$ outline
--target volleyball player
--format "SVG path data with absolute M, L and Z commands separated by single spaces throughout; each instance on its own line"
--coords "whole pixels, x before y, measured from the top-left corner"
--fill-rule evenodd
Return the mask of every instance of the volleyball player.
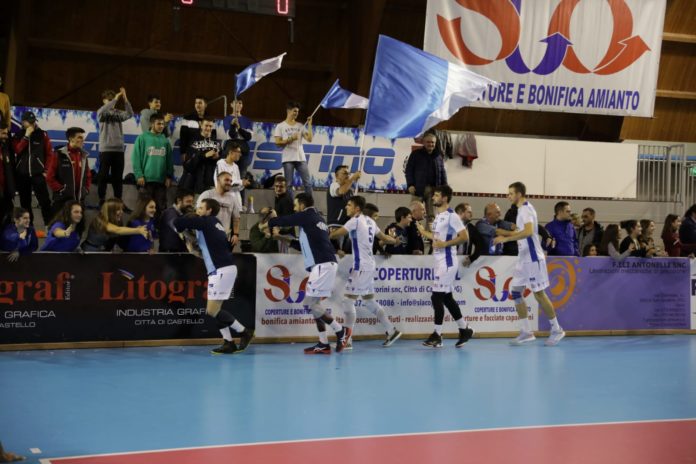
M 212 354 L 230 354 L 242 352 L 247 348 L 253 337 L 253 331 L 246 328 L 230 313 L 222 308 L 224 301 L 228 299 L 233 290 L 237 274 L 237 269 L 233 255 L 229 250 L 227 235 L 224 227 L 216 217 L 220 210 L 220 203 L 213 199 L 202 199 L 196 209 L 196 215 L 189 215 L 176 218 L 173 222 L 175 229 L 181 233 L 188 230 L 195 230 L 196 235 L 194 239 L 185 234 L 187 246 L 192 253 L 204 260 L 208 274 L 208 285 L 206 313 L 215 319 L 223 338 L 223 345 L 212 350 Z M 241 334 L 239 347 L 234 343 L 231 333 L 230 328 Z
M 373 253 L 373 248 L 375 237 L 391 245 L 397 244 L 400 240 L 382 233 L 375 221 L 362 213 L 367 202 L 363 196 L 352 196 L 347 202 L 345 209 L 349 220 L 342 226 L 332 232 L 329 237 L 332 240 L 349 234 L 352 247 L 353 265 L 345 289 L 345 300 L 343 300 L 345 319 L 346 337 L 349 344 L 356 318 L 355 300 L 361 298 L 366 309 L 376 316 L 386 331 L 386 339 L 382 346 L 389 347 L 402 336 L 401 332 L 396 329 L 389 319 L 384 310 L 374 299 L 374 281 L 376 270 L 376 265 Z M 346 347 L 352 347 L 352 343 Z
M 327 323 L 334 331 L 337 337 L 336 352 L 341 352 L 345 346 L 347 338 L 345 329 L 333 317 L 329 315 L 321 304 L 321 300 L 331 296 L 338 267 L 336 260 L 334 248 L 329 240 L 328 227 L 320 214 L 314 207 L 314 202 L 310 193 L 303 192 L 296 195 L 294 201 L 294 214 L 278 217 L 275 211 L 271 210 L 269 220 L 265 223 L 260 224 L 260 229 L 264 231 L 278 227 L 299 227 L 299 240 L 292 242 L 292 246 L 300 249 L 303 255 L 306 270 L 310 272 L 306 288 L 305 304 L 311 311 L 316 323 L 319 333 L 319 343 L 304 350 L 305 354 L 332 354 L 326 331 Z
M 550 320 L 551 326 L 551 333 L 545 344 L 549 346 L 555 346 L 564 338 L 565 333 L 559 325 L 553 305 L 544 290 L 549 287 L 549 281 L 544 253 L 540 243 L 538 232 L 538 221 L 535 209 L 526 199 L 526 186 L 520 182 L 515 182 L 509 186 L 508 199 L 518 207 L 517 220 L 517 228 L 515 232 L 508 232 L 503 236 L 499 236 L 494 239 L 495 244 L 508 242 L 516 240 L 518 245 L 518 259 L 511 283 L 511 292 L 519 318 L 521 330 L 519 335 L 510 343 L 514 345 L 521 345 L 535 340 L 528 317 L 528 309 L 523 297 L 523 293 L 527 287 L 531 288 L 535 298 Z
M 457 254 L 457 246 L 469 240 L 467 230 L 458 215 L 449 206 L 453 194 L 451 188 L 447 185 L 436 187 L 433 191 L 432 201 L 437 214 L 432 225 L 432 232 L 428 231 L 418 222 L 417 226 L 422 236 L 431 240 L 433 248 L 433 256 L 435 260 L 434 277 L 431 299 L 434 311 L 434 331 L 422 345 L 437 348 L 442 346 L 442 335 L 444 316 L 444 308 L 446 307 L 458 326 L 459 337 L 454 347 L 460 348 L 472 338 L 474 332 L 465 321 L 452 292 L 458 269 Z

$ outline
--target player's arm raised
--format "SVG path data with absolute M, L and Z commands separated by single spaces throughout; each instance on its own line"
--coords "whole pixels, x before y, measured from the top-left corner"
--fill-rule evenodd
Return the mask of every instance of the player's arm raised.
M 525 223 L 524 228 L 505 236 L 497 236 L 492 243 L 497 244 L 520 240 L 524 239 L 533 235 L 534 233 L 533 222 Z

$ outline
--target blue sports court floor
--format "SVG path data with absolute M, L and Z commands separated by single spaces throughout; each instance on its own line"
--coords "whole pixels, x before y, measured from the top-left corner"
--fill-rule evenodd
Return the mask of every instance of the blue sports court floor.
M 167 463 L 220 462 L 345 462 L 325 455 L 321 459 L 313 453 L 342 449 L 355 462 L 410 462 L 450 450 L 444 462 L 495 462 L 521 462 L 518 447 L 528 448 L 540 462 L 588 462 L 573 457 L 581 452 L 596 453 L 618 464 L 629 461 L 629 448 L 643 449 L 647 442 L 665 455 L 661 462 L 696 462 L 696 336 L 568 337 L 556 348 L 545 348 L 541 338 L 533 346 L 511 347 L 504 339 L 475 339 L 462 349 L 455 349 L 450 339 L 442 349 L 427 349 L 414 340 L 402 340 L 385 350 L 378 341 L 356 342 L 354 351 L 326 356 L 304 356 L 301 344 L 252 345 L 246 353 L 232 356 L 210 356 L 208 347 L 182 347 L 0 352 L 0 439 L 10 451 L 28 456 L 28 462 L 160 462 L 144 451 L 177 449 L 166 457 Z M 495 435 L 483 433 L 475 446 L 459 449 L 467 441 L 447 439 L 480 429 L 494 429 Z M 625 444 L 617 451 L 596 436 L 619 436 L 626 429 Z M 418 450 L 392 461 L 402 447 L 397 440 L 405 434 L 404 447 L 418 443 Z M 126 452 L 122 456 L 64 460 L 58 458 Z M 606 423 L 615 423 L 611 433 L 592 431 Z M 268 442 L 289 442 L 274 454 Z M 524 430 L 534 432 L 521 443 L 514 443 Z M 240 460 L 242 448 L 254 451 L 246 461 Z M 265 443 L 254 447 L 226 446 L 251 443 Z M 194 458 L 180 453 L 207 452 Z M 581 442 L 567 441 L 571 434 Z M 366 437 L 347 441 L 344 437 Z M 570 428 L 558 426 L 587 424 Z

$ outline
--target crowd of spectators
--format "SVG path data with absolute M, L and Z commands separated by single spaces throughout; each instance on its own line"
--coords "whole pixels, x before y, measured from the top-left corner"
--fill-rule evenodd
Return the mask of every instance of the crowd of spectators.
M 0 250 L 9 252 L 10 262 L 39 248 L 39 238 L 45 238 L 40 251 L 101 251 L 154 252 L 157 242 L 159 252 L 186 252 L 186 245 L 172 225 L 175 219 L 193 211 L 206 197 L 217 200 L 220 205 L 219 219 L 227 232 L 231 249 L 240 244 L 239 229 L 245 190 L 254 187 L 254 180 L 246 175 L 250 159 L 251 120 L 242 115 L 243 100 L 233 101 L 226 142 L 218 139 L 213 118 L 207 112 L 207 99 L 197 95 L 194 100 L 194 111 L 184 116 L 180 131 L 180 145 L 184 172 L 178 182 L 174 205 L 167 204 L 167 193 L 175 177 L 171 141 L 173 114 L 163 112 L 159 95 L 148 95 L 147 106 L 139 112 L 142 132 L 135 140 L 131 161 L 139 194 L 133 210 L 123 203 L 124 138 L 122 124 L 135 115 L 124 88 L 116 92 L 108 89 L 102 93 L 102 105 L 97 112 L 99 127 L 99 165 L 93 180 L 82 127 L 71 127 L 66 130 L 67 145 L 54 147 L 46 131 L 38 127 L 36 115 L 29 110 L 21 115 L 21 129 L 11 137 L 5 115 L 0 121 L 0 220 L 2 224 Z M 580 215 L 574 214 L 568 201 L 556 203 L 552 222 L 538 226 L 545 252 L 552 256 L 611 256 L 617 259 L 628 257 L 692 256 L 696 249 L 696 204 L 682 216 L 668 214 L 660 237 L 656 237 L 654 220 L 630 220 L 602 227 L 593 208 L 585 208 Z M 409 205 L 396 208 L 391 222 L 384 233 L 399 240 L 396 244 L 375 242 L 375 253 L 389 255 L 431 253 L 429 245 L 419 232 L 416 224 L 434 220 L 431 199 L 433 188 L 447 182 L 445 159 L 436 134 L 429 131 L 422 139 L 422 146 L 411 153 L 405 167 L 407 190 L 413 197 Z M 275 143 L 282 149 L 283 174 L 269 180 L 274 192 L 273 208 L 278 216 L 293 214 L 293 195 L 289 188 L 296 176 L 301 179 L 305 192 L 312 196 L 312 182 L 301 142 L 313 140 L 311 117 L 304 124 L 298 121 L 300 104 L 288 102 L 284 121 L 278 124 L 273 134 Z M 468 229 L 470 240 L 458 248 L 470 263 L 483 255 L 517 255 L 516 243 L 494 244 L 495 236 L 514 232 L 517 212 L 513 205 L 504 215 L 496 202 L 485 205 L 480 220 L 474 220 L 474 211 L 469 203 L 461 203 L 454 209 Z M 326 193 L 326 217 L 330 230 L 341 227 L 347 219 L 345 208 L 362 173 L 351 173 L 345 164 L 334 168 L 334 178 Z M 263 253 L 288 251 L 290 242 L 296 238 L 294 227 L 263 230 L 259 226 L 270 214 L 270 208 L 261 209 L 258 221 L 252 225 L 243 250 Z M 86 196 L 96 183 L 99 202 L 97 215 L 86 225 Z M 36 197 L 46 230 L 35 229 L 31 196 Z M 351 253 L 350 239 L 334 242 L 337 254 Z M 364 212 L 376 220 L 380 213 L 376 205 L 367 204 Z M 113 197 L 106 199 L 107 185 L 112 184 Z M 19 206 L 15 208 L 14 197 L 19 196 Z

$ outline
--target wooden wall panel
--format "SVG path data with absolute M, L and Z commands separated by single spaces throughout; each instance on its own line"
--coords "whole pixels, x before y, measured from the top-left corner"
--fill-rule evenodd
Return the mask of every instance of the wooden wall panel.
M 294 43 L 290 43 L 288 19 L 199 9 L 182 9 L 176 18 L 172 0 L 22 0 L 21 11 L 32 18 L 26 50 L 14 65 L 16 77 L 17 103 L 72 108 L 95 109 L 99 104 L 102 89 L 125 85 L 136 109 L 143 107 L 147 93 L 159 92 L 167 110 L 180 114 L 192 111 L 193 95 L 202 94 L 212 97 L 225 94 L 232 99 L 234 74 L 255 61 L 287 52 L 283 68 L 243 95 L 246 115 L 258 120 L 280 120 L 284 115 L 284 105 L 287 99 L 297 99 L 309 112 L 316 106 L 332 82 L 339 76 L 343 86 L 362 95 L 368 96 L 377 34 L 385 34 L 422 48 L 426 0 L 297 0 L 297 15 L 294 21 Z M 686 42 L 663 42 L 658 88 L 683 93 L 657 99 L 655 118 L 650 119 L 472 108 L 464 109 L 440 127 L 481 132 L 617 141 L 621 138 L 644 138 L 666 140 L 694 140 L 695 100 L 688 100 L 696 91 L 696 45 L 687 38 L 696 35 L 696 0 L 669 0 L 664 31 L 687 37 Z M 358 125 L 363 123 L 365 112 L 356 110 L 320 110 L 315 121 L 321 124 Z M 220 103 L 211 106 L 212 114 L 222 115 Z

